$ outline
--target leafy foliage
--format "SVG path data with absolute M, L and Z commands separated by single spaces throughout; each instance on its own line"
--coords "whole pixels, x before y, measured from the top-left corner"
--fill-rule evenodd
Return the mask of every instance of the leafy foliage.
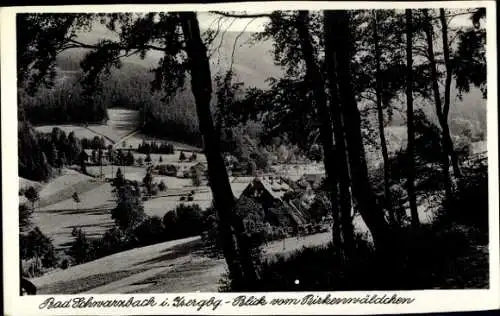
M 19 73 L 18 78 L 18 86 L 24 86 L 28 87 L 28 92 L 33 93 L 41 84 L 50 87 L 53 83 L 56 74 L 54 62 L 58 53 L 63 50 L 69 48 L 73 44 L 72 39 L 76 36 L 76 32 L 81 29 L 89 29 L 91 22 L 91 15 L 87 14 L 58 14 L 51 13 L 47 14 L 20 14 L 16 16 L 17 44 L 17 58 Z
M 112 217 L 115 221 L 118 227 L 124 231 L 128 230 L 133 229 L 143 221 L 146 215 L 145 215 L 140 194 L 140 191 L 138 187 L 126 184 L 117 188 L 118 201 L 117 205 L 111 212 Z
M 134 235 L 139 245 L 144 246 L 161 242 L 165 241 L 165 228 L 161 218 L 157 216 L 147 218 L 140 224 L 134 229 Z
M 487 67 L 486 60 L 486 33 L 485 29 L 468 28 L 467 30 L 458 32 L 459 40 L 459 44 L 454 57 L 456 85 L 461 93 L 466 93 L 470 91 L 470 86 L 479 87 L 483 93 L 483 97 L 486 98 L 487 89 L 486 80 L 486 71 Z
M 187 205 L 182 203 L 176 207 L 176 209 L 166 213 L 163 218 L 163 223 L 167 240 L 184 238 L 186 237 L 200 235 L 201 233 L 201 228 L 202 212 L 200 208 L 197 204 Z
M 19 207 L 19 224 L 20 232 L 22 233 L 30 230 L 32 225 L 32 219 L 33 209 L 28 208 L 25 204 L 20 204 Z
M 35 227 L 25 235 L 20 235 L 20 251 L 21 249 L 20 258 L 23 259 L 28 259 L 36 257 L 40 258 L 42 263 L 44 267 L 53 267 L 57 262 L 56 254 L 55 249 L 50 238 L 43 234 L 39 228 Z

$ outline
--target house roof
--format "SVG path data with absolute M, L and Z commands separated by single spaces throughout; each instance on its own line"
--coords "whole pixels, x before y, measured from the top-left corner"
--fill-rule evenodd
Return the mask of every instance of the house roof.
M 259 182 L 264 188 L 273 198 L 282 200 L 283 195 L 287 192 L 291 190 L 291 189 L 284 181 L 279 178 L 267 177 L 252 177 L 246 184 L 240 194 L 245 190 L 248 186 L 253 185 L 254 182 Z
M 203 163 L 199 162 L 191 166 L 191 168 L 198 168 L 204 170 L 208 169 L 207 168 L 207 166 Z
M 253 180 L 256 177 L 230 177 L 230 183 L 233 193 L 236 198 L 240 198 L 241 195 L 250 184 Z

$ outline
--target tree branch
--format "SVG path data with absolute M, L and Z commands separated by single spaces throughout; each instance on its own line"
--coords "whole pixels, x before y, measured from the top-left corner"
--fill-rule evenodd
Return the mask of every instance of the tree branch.
M 229 70 L 232 71 L 232 69 L 234 62 L 234 57 L 237 44 L 238 41 L 241 36 L 243 35 L 247 28 L 256 18 L 254 18 L 248 22 L 243 29 L 236 37 L 233 45 L 231 57 L 231 62 Z
M 208 11 L 211 13 L 219 15 L 226 17 L 239 18 L 269 18 L 271 17 L 271 13 L 251 14 L 244 13 L 238 14 L 221 11 Z
M 97 49 L 101 48 L 97 45 L 94 45 L 88 44 L 72 39 L 68 39 L 68 42 L 73 43 L 72 45 L 63 46 L 62 50 L 72 48 L 82 48 L 93 49 Z M 144 49 L 150 49 L 160 51 L 165 51 L 165 48 L 149 44 L 144 46 L 136 47 L 121 47 L 122 50 L 126 50 L 137 49 L 137 50 Z

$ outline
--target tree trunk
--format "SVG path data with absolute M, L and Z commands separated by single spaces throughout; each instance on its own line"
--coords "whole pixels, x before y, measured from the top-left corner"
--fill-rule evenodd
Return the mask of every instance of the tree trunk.
M 327 191 L 328 191 L 332 206 L 332 210 L 334 218 L 333 237 L 334 241 L 341 251 L 343 250 L 342 236 L 340 230 L 340 213 L 337 201 L 336 157 L 333 142 L 333 131 L 331 119 L 327 104 L 327 99 L 323 76 L 317 63 L 316 54 L 312 45 L 309 30 L 309 15 L 308 11 L 299 11 L 298 15 L 297 26 L 302 53 L 306 68 L 306 79 L 313 91 L 316 104 L 318 108 L 319 119 L 321 123 L 320 128 L 320 136 L 323 146 L 325 171 Z
M 449 169 L 449 158 L 446 141 L 446 135 L 450 136 L 447 127 L 447 122 L 443 118 L 443 112 L 440 93 L 439 90 L 438 77 L 433 45 L 433 34 L 431 20 L 428 14 L 428 10 L 424 9 L 423 11 L 425 19 L 425 27 L 424 31 L 426 35 L 427 47 L 427 53 L 430 65 L 432 85 L 434 96 L 437 116 L 442 130 L 441 144 L 442 148 L 442 165 L 446 198 L 449 200 L 452 196 L 452 186 Z
M 406 9 L 406 37 L 407 73 L 406 91 L 407 105 L 407 140 L 408 138 L 407 150 L 408 168 L 407 173 L 407 190 L 411 216 L 411 223 L 413 227 L 418 227 L 420 223 L 417 207 L 414 181 L 415 183 L 415 172 L 414 147 L 415 138 L 414 134 L 413 109 L 413 58 L 412 54 L 413 50 L 413 32 L 412 9 Z
M 113 160 L 112 151 L 108 151 L 110 152 L 110 156 L 111 170 L 111 179 L 114 179 L 115 178 L 113 165 Z
M 448 116 L 450 105 L 451 84 L 453 72 L 453 67 L 450 60 L 450 55 L 448 39 L 448 27 L 445 15 L 445 11 L 442 7 L 440 10 L 440 19 L 442 27 L 442 34 L 443 52 L 445 63 L 446 68 L 445 91 L 443 111 L 443 122 L 446 122 L 445 126 L 442 126 L 445 143 L 447 147 L 446 149 L 451 158 L 452 166 L 455 177 L 461 178 L 461 173 L 457 154 L 454 148 L 453 142 L 451 136 L 448 125 Z
M 328 77 L 328 83 L 330 102 L 330 113 L 333 120 L 334 135 L 335 139 L 336 155 L 337 160 L 336 165 L 338 175 L 340 211 L 341 215 L 341 230 L 347 258 L 350 257 L 355 248 L 354 243 L 354 230 L 352 220 L 352 210 L 350 186 L 349 168 L 344 133 L 344 127 L 342 123 L 342 116 L 339 102 L 338 91 L 338 85 L 336 65 L 335 48 L 332 39 L 335 33 L 334 25 L 329 21 L 325 12 L 324 21 L 324 26 L 325 38 L 330 40 L 325 40 L 325 66 Z
M 377 10 L 373 10 L 373 30 L 374 52 L 376 67 L 376 103 L 378 119 L 378 126 L 383 160 L 384 182 L 384 192 L 386 205 L 392 224 L 396 224 L 396 218 L 393 207 L 390 189 L 390 180 L 389 159 L 386 139 L 385 136 L 385 129 L 384 116 L 382 106 L 382 94 L 383 86 L 381 72 L 380 52 L 379 43 Z
M 185 40 L 191 79 L 192 91 L 195 99 L 200 131 L 203 137 L 204 149 L 208 166 L 208 175 L 218 219 L 219 228 L 224 243 L 223 250 L 231 278 L 236 289 L 240 289 L 251 284 L 256 278 L 256 273 L 250 251 L 250 245 L 242 222 L 234 212 L 235 201 L 230 184 L 220 149 L 220 141 L 214 127 L 210 104 L 212 92 L 212 82 L 209 62 L 205 46 L 201 38 L 198 20 L 195 12 L 183 12 L 179 14 L 181 20 L 183 33 Z
M 361 119 L 354 93 L 350 68 L 351 58 L 351 53 L 349 49 L 351 46 L 351 36 L 349 26 L 349 17 L 347 11 L 343 10 L 325 11 L 325 23 L 335 30 L 333 38 L 336 55 L 336 61 L 338 77 L 339 91 L 346 140 L 351 177 L 353 193 L 359 207 L 359 211 L 370 231 L 373 237 L 374 243 L 377 249 L 383 252 L 389 250 L 391 241 L 391 235 L 389 227 L 385 221 L 383 209 L 377 202 L 375 195 L 369 182 L 368 171 L 362 138 L 361 129 Z

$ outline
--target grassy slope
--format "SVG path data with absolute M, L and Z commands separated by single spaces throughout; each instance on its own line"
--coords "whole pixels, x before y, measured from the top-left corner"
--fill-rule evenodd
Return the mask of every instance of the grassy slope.
M 225 269 L 225 261 L 211 259 L 202 255 L 199 237 L 187 238 L 134 249 L 109 256 L 64 270 L 54 272 L 33 280 L 33 283 L 39 287 L 39 294 L 93 293 L 148 293 L 171 292 L 217 291 L 218 281 Z M 280 254 L 288 254 L 304 247 L 311 247 L 324 245 L 330 241 L 331 233 L 322 233 L 299 239 L 289 238 L 284 241 L 274 242 L 265 247 L 265 253 L 269 256 Z

